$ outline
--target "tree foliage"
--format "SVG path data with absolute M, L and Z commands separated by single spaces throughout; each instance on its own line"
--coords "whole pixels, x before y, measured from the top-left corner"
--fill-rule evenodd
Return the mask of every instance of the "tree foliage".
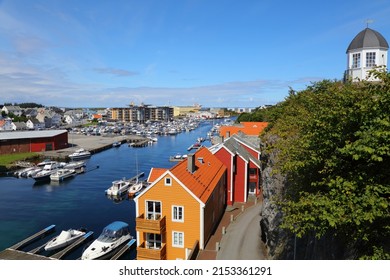
M 273 116 L 269 130 L 262 135 L 262 141 L 267 144 L 268 152 L 277 151 L 279 171 L 286 176 L 289 186 L 285 197 L 279 201 L 284 214 L 283 227 L 300 236 L 313 233 L 319 238 L 331 232 L 345 239 L 355 250 L 357 258 L 389 258 L 390 216 L 389 211 L 390 183 L 390 74 L 379 72 L 373 75 L 380 75 L 382 82 L 365 82 L 344 84 L 338 81 L 323 81 L 316 83 L 297 93 L 292 92 L 281 105 L 270 109 L 273 113 L 267 112 L 267 116 Z M 270 141 L 277 135 L 277 141 Z

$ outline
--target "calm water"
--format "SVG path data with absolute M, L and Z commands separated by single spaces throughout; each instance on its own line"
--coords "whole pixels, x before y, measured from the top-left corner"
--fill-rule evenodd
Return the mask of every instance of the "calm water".
M 188 153 L 187 148 L 196 141 L 197 137 L 206 137 L 207 133 L 211 128 L 214 122 L 208 121 L 201 124 L 196 130 L 181 133 L 175 136 L 159 136 L 157 142 L 150 146 L 142 148 L 134 148 L 123 145 L 118 148 L 112 148 L 94 155 L 87 161 L 87 172 L 58 184 L 51 183 L 38 184 L 31 178 L 27 179 L 10 177 L 0 177 L 0 251 L 16 243 L 50 225 L 56 224 L 56 235 L 63 229 L 83 227 L 94 232 L 94 237 L 96 239 L 105 226 L 115 220 L 121 220 L 129 223 L 132 230 L 132 234 L 135 235 L 135 206 L 133 200 L 114 201 L 107 198 L 104 192 L 111 185 L 112 181 L 125 177 L 129 178 L 134 176 L 137 172 L 137 160 L 138 162 L 138 172 L 145 172 L 145 180 L 152 167 L 159 167 L 168 168 L 176 164 L 169 161 L 169 157 L 178 153 L 183 154 Z M 82 248 L 67 257 L 69 259 L 77 259 L 81 254 Z M 30 246 L 33 249 L 55 235 L 52 235 Z M 127 257 L 134 258 L 136 250 L 132 250 Z M 205 141 L 204 146 L 210 146 L 211 142 Z

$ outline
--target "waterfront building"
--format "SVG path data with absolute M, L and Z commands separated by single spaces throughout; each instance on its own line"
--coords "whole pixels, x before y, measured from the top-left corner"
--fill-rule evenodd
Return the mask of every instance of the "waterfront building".
M 44 130 L 42 131 L 26 131 L 4 132 L 0 133 L 0 154 L 22 153 L 29 152 L 38 152 L 56 150 L 63 149 L 68 147 L 68 134 L 67 130 Z
M 347 69 L 345 72 L 345 80 L 350 80 L 354 82 L 363 80 L 376 81 L 377 79 L 368 75 L 370 71 L 376 68 L 387 72 L 387 59 L 389 46 L 385 38 L 378 32 L 367 27 L 356 35 L 349 45 L 346 52 L 347 54 Z
M 240 132 L 236 134 L 209 148 L 209 149 L 216 157 L 222 161 L 227 168 L 227 188 L 226 205 L 232 205 L 236 202 L 241 203 L 246 203 L 250 195 L 256 197 L 260 195 L 261 177 L 260 150 L 260 145 L 258 136 L 249 136 Z
M 132 104 L 126 108 L 111 108 L 110 110 L 111 114 L 110 119 L 118 121 L 127 122 L 136 122 L 143 123 L 147 121 L 168 121 L 173 119 L 174 113 L 174 108 L 169 106 L 153 106 L 141 104 L 142 105 L 138 106 Z
M 199 112 L 201 108 L 201 106 L 197 104 L 193 105 L 195 106 L 174 106 L 174 117 L 184 116 L 188 116 L 189 114 L 193 114 Z
M 199 250 L 203 250 L 207 242 L 221 219 L 225 209 L 226 193 L 226 166 L 205 147 L 203 147 L 193 154 L 189 154 L 187 158 L 170 169 L 152 168 L 148 180 L 152 184 L 134 199 L 136 204 L 137 260 L 158 260 L 195 259 Z

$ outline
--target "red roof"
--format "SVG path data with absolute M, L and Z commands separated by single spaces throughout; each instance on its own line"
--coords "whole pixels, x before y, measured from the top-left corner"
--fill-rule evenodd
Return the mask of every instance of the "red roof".
M 152 183 L 157 179 L 164 173 L 169 169 L 163 168 L 152 168 L 149 174 L 149 176 L 147 180 L 150 183 Z
M 193 154 L 195 167 L 195 170 L 192 174 L 188 169 L 188 161 L 191 157 L 191 155 L 185 160 L 179 163 L 170 169 L 170 172 L 183 184 L 197 197 L 204 203 L 206 203 L 209 197 L 226 171 L 225 165 L 205 147 L 201 147 L 194 155 Z
M 238 125 L 228 126 L 221 126 L 219 130 L 220 137 L 221 136 L 226 136 L 227 132 L 229 132 L 231 137 L 232 136 L 240 131 L 248 135 L 254 135 L 258 136 L 267 126 L 269 122 L 242 122 Z

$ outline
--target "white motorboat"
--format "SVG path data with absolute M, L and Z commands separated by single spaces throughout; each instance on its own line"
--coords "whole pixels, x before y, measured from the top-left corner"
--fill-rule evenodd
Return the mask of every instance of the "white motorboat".
M 74 229 L 68 229 L 70 230 L 63 231 L 57 236 L 52 239 L 45 245 L 44 250 L 49 251 L 59 249 L 64 247 L 74 242 L 79 238 L 85 234 L 87 232 L 83 229 L 76 230 Z
M 59 169 L 55 172 L 50 175 L 50 180 L 55 181 L 62 181 L 68 178 L 70 178 L 76 175 L 76 173 L 75 169 L 71 169 L 63 168 L 61 169 Z
M 112 144 L 113 147 L 117 147 L 121 146 L 121 142 L 119 141 L 117 141 Z
M 120 196 L 128 191 L 129 187 L 131 186 L 131 182 L 129 181 L 124 178 L 119 180 L 113 181 L 111 187 L 106 190 L 106 195 L 113 196 Z
M 94 240 L 90 246 L 86 248 L 81 257 L 82 260 L 105 259 L 113 254 L 124 244 L 133 238 L 130 234 L 129 224 L 121 221 L 115 221 L 105 227 L 99 237 L 95 240 Z
M 85 161 L 73 161 L 68 163 L 63 167 L 66 169 L 77 169 L 85 167 L 86 165 Z
M 79 149 L 78 149 L 73 153 L 69 155 L 69 158 L 73 159 L 71 160 L 76 160 L 89 158 L 91 157 L 91 153 L 88 151 L 82 148 L 81 148 Z
M 49 181 L 50 179 L 50 175 L 54 173 L 59 169 L 57 168 L 62 168 L 62 165 L 59 163 L 54 161 L 45 165 L 42 170 L 33 175 L 32 176 L 33 179 L 37 181 Z

